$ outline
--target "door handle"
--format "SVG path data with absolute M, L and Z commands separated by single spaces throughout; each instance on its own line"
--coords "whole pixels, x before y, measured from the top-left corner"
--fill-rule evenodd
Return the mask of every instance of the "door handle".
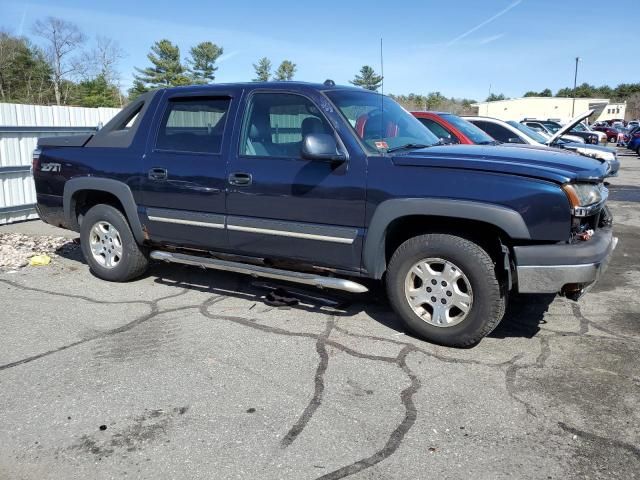
M 249 186 L 252 182 L 252 178 L 251 174 L 245 173 L 237 172 L 229 175 L 228 182 L 233 185 L 240 186 Z
M 166 180 L 168 177 L 168 173 L 167 169 L 163 168 L 153 168 L 148 171 L 148 178 L 151 180 Z

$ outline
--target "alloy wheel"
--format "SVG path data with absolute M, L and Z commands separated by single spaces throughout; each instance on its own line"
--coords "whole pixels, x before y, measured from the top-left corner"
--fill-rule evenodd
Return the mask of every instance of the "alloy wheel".
M 428 324 L 439 327 L 449 327 L 459 324 L 467 317 L 473 307 L 473 294 L 470 282 L 464 272 L 455 264 L 447 260 L 439 258 L 426 258 L 415 263 L 406 275 L 405 284 L 405 294 L 407 301 L 416 315 Z

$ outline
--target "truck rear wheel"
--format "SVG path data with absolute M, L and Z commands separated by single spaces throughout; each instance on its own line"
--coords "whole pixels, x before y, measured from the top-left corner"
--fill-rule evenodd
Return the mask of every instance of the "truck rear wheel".
M 412 238 L 401 245 L 393 255 L 388 267 L 386 282 L 387 290 L 391 304 L 407 328 L 420 337 L 428 341 L 448 346 L 463 347 L 475 344 L 495 328 L 504 315 L 507 297 L 496 275 L 494 264 L 488 253 L 478 245 L 464 238 L 447 234 L 428 234 Z
M 143 274 L 148 266 L 148 258 L 146 252 L 137 244 L 127 220 L 119 210 L 109 205 L 99 204 L 91 208 L 83 218 L 80 230 L 82 252 L 92 272 L 99 278 L 110 281 L 123 282 L 133 279 Z

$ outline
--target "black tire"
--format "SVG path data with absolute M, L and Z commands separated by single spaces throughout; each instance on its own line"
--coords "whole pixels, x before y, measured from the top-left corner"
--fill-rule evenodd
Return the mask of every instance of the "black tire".
M 386 281 L 387 292 L 391 305 L 409 330 L 421 338 L 434 343 L 455 347 L 467 347 L 475 344 L 488 334 L 498 325 L 505 313 L 507 301 L 507 292 L 498 279 L 493 261 L 487 252 L 478 245 L 466 239 L 448 234 L 428 234 L 412 238 L 402 244 L 394 253 L 388 266 Z M 405 280 L 412 266 L 421 260 L 430 257 L 439 258 L 453 263 L 468 278 L 473 294 L 473 302 L 467 316 L 458 324 L 445 327 L 432 325 L 420 317 L 411 307 L 405 294 Z
M 99 204 L 91 208 L 86 214 L 82 220 L 80 231 L 81 246 L 84 257 L 88 264 L 92 273 L 102 279 L 115 282 L 125 282 L 141 276 L 147 269 L 149 262 L 146 250 L 137 244 L 127 220 L 121 211 L 109 205 Z M 114 267 L 107 268 L 99 263 L 94 257 L 91 250 L 91 231 L 94 225 L 102 221 L 108 222 L 118 231 L 122 244 L 122 256 Z

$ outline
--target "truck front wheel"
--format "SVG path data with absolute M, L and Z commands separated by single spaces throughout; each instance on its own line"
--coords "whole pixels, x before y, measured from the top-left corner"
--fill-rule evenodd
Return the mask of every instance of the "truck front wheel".
M 98 277 L 105 280 L 119 282 L 127 281 L 142 275 L 148 267 L 148 258 L 145 250 L 137 244 L 130 227 L 124 215 L 117 209 L 112 206 L 104 204 L 99 204 L 92 207 L 86 214 L 82 221 L 80 232 L 82 252 L 92 272 Z
M 495 328 L 504 315 L 507 298 L 496 274 L 494 263 L 488 253 L 478 245 L 464 238 L 447 234 L 428 234 L 412 238 L 403 243 L 394 253 L 389 264 L 386 279 L 387 292 L 392 306 L 408 329 L 425 340 L 448 346 L 463 347 L 475 344 Z

